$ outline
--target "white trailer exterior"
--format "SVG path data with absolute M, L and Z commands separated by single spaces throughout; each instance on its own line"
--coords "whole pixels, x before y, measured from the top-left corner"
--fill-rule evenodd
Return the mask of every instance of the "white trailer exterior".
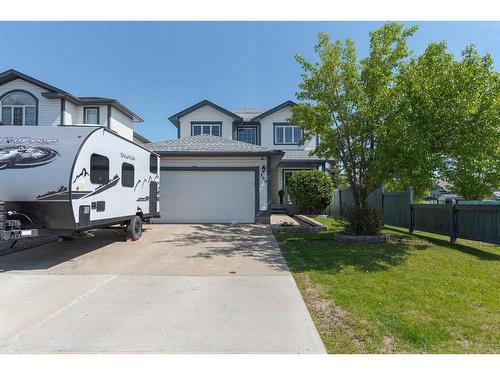
M 154 153 L 116 134 L 105 127 L 73 126 L 36 127 L 0 126 L 0 201 L 4 202 L 4 212 L 15 213 L 15 218 L 21 221 L 23 229 L 42 229 L 52 234 L 69 235 L 74 232 L 121 223 L 128 224 L 137 217 L 143 219 L 157 216 L 159 212 L 159 157 Z

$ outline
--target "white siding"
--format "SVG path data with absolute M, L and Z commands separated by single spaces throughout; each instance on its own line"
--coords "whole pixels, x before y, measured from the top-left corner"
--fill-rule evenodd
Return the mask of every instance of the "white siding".
M 77 106 L 67 100 L 66 100 L 65 104 L 64 121 L 64 125 L 71 125 L 77 123 Z
M 99 107 L 99 125 L 106 126 L 107 126 L 107 106 L 105 105 L 97 106 L 93 105 L 89 105 L 87 106 L 80 106 L 76 107 L 76 121 L 72 124 L 83 124 L 84 122 L 84 108 L 87 107 Z
M 191 136 L 191 121 L 207 121 L 222 122 L 222 137 L 232 139 L 232 130 L 233 118 L 207 105 L 206 105 L 184 116 L 179 119 L 180 123 L 180 137 L 182 138 Z
M 200 158 L 193 158 L 179 157 L 175 158 L 161 158 L 161 167 L 190 167 L 194 166 L 207 167 L 252 167 L 259 166 L 259 209 L 263 211 L 267 210 L 267 171 L 262 174 L 262 166 L 267 166 L 267 162 L 266 158 L 235 158 L 212 157 L 204 159 Z
M 287 122 L 292 114 L 291 107 L 287 107 L 275 112 L 261 120 L 261 145 L 273 149 L 289 150 L 293 150 L 314 149 L 316 146 L 316 137 L 314 136 L 308 141 L 303 145 L 274 145 L 274 123 Z
M 191 122 L 202 121 L 207 121 L 222 122 L 222 136 L 225 138 L 233 139 L 233 118 L 207 105 L 206 105 L 184 116 L 179 119 L 180 125 L 180 137 L 182 138 L 191 136 Z M 261 145 L 272 149 L 293 150 L 302 150 L 306 149 L 310 150 L 316 148 L 316 137 L 314 136 L 303 145 L 274 145 L 274 123 L 280 123 L 287 122 L 291 115 L 291 107 L 286 107 L 266 117 L 261 120 Z
M 111 120 L 110 129 L 116 132 L 121 136 L 126 138 L 133 141 L 133 123 L 132 119 L 131 119 L 114 108 L 111 108 Z
M 42 96 L 47 90 L 20 79 L 16 79 L 0 86 L 0 96 L 9 91 L 14 90 L 24 90 L 29 92 L 38 99 L 38 126 L 52 126 L 60 125 L 61 121 L 60 117 L 61 113 L 61 99 L 48 99 Z

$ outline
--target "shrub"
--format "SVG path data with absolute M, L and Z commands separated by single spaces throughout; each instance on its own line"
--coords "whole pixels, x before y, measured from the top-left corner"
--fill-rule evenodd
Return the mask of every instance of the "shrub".
M 324 211 L 328 206 L 332 197 L 333 191 L 333 183 L 330 177 L 324 172 L 317 170 L 303 170 L 293 174 L 288 181 L 287 187 L 291 202 L 298 209 L 303 212 L 310 214 L 318 213 Z
M 347 223 L 345 229 L 347 233 L 355 235 L 378 235 L 382 229 L 384 224 L 383 221 L 383 216 L 380 210 L 374 207 L 369 206 L 367 207 L 346 207 L 345 210 Z

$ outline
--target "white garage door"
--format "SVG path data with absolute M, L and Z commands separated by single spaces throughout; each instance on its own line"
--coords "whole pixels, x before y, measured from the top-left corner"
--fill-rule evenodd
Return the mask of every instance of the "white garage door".
M 253 223 L 255 219 L 255 172 L 251 171 L 161 171 L 160 212 L 161 218 L 154 222 L 169 223 Z

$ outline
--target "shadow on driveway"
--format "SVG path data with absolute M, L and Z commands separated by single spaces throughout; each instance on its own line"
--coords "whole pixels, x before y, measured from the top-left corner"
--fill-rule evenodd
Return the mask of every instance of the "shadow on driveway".
M 209 259 L 221 256 L 224 257 L 244 257 L 267 264 L 276 270 L 288 271 L 288 267 L 280 252 L 279 247 L 269 227 L 264 225 L 232 225 L 216 224 L 196 225 L 182 226 L 189 227 L 189 231 L 184 231 L 180 232 L 172 231 L 168 239 L 161 239 L 153 241 L 153 243 L 162 244 L 170 244 L 182 251 L 182 247 L 198 247 L 199 251 L 187 256 L 187 258 L 196 259 L 196 258 Z
M 64 262 L 70 262 L 74 259 L 91 252 L 95 251 L 115 242 L 124 242 L 125 237 L 117 234 L 118 230 L 103 229 L 90 232 L 89 234 L 80 236 L 71 241 L 54 242 L 13 253 L 0 257 L 0 273 L 3 272 L 19 270 L 41 270 L 48 269 Z

